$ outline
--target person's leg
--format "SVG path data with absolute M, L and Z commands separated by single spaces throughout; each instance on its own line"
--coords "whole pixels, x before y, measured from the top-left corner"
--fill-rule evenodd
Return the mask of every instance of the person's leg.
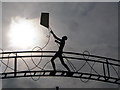
M 51 61 L 54 71 L 56 71 L 56 69 L 54 61 L 57 57 L 56 53 L 52 58 Z
M 59 57 L 62 64 L 69 72 L 71 72 L 69 68 L 65 63 L 61 54 L 60 57 Z

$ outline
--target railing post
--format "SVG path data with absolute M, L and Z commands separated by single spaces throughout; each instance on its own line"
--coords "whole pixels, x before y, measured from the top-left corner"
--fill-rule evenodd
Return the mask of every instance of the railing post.
M 16 77 L 17 67 L 17 52 L 15 57 L 14 64 L 14 77 Z
M 103 67 L 104 75 L 105 81 L 106 79 L 106 72 L 105 67 L 105 63 L 103 63 Z
M 110 73 L 108 61 L 106 58 L 107 67 L 108 73 L 108 77 L 110 77 Z
M 106 76 L 110 77 L 110 70 L 109 70 L 109 64 L 108 64 L 108 60 L 106 59 L 106 63 L 103 63 L 104 78 L 105 78 L 105 80 L 108 80 L 108 78 L 106 78 Z M 106 75 L 106 72 L 108 73 L 108 75 Z M 105 64 L 107 64 L 105 65 Z M 106 71 L 106 70 L 108 70 Z M 105 67 L 106 66 L 106 67 Z

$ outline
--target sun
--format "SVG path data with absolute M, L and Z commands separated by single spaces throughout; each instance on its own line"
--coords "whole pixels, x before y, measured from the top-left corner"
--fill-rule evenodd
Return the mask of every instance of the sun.
M 24 18 L 16 17 L 15 19 L 14 17 L 11 21 L 10 28 L 8 35 L 9 33 L 8 37 L 9 36 L 10 43 L 11 43 L 13 47 L 21 48 L 24 49 L 32 47 L 35 43 L 36 39 L 37 41 L 38 35 L 38 31 L 37 33 L 38 28 L 36 27 L 35 27 L 34 23 L 30 20 L 28 20 Z

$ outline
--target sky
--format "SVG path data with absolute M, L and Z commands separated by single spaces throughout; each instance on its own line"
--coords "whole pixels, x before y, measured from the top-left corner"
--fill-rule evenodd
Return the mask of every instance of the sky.
M 39 25 L 39 20 L 41 11 L 42 12 L 49 12 L 50 14 L 50 25 L 55 34 L 61 37 L 65 35 L 68 37 L 64 51 L 82 52 L 86 50 L 90 52 L 90 54 L 98 55 L 103 56 L 115 58 L 117 59 L 118 57 L 118 26 L 118 7 L 116 2 L 98 2 L 94 3 L 92 2 L 88 3 L 88 2 L 39 2 L 3 2 L 2 5 L 2 46 L 3 50 L 7 51 L 26 50 L 32 50 L 35 46 L 39 46 L 43 47 L 45 43 L 46 43 L 48 39 L 47 36 L 49 33 L 47 29 Z M 53 80 L 53 78 L 42 78 L 38 81 L 36 82 L 29 78 L 13 79 L 7 80 L 3 80 L 3 87 L 8 88 L 21 88 L 19 87 L 28 88 L 47 88 L 45 87 L 52 88 L 59 86 L 65 88 L 96 88 L 102 87 L 103 88 L 117 87 L 117 85 L 95 81 L 90 81 L 86 84 L 77 79 L 65 78 L 56 78 L 56 76 Z M 35 29 L 37 33 L 33 42 L 30 47 L 24 48 L 23 48 L 15 46 L 11 40 L 12 37 L 8 35 L 12 34 L 11 33 L 12 22 L 18 22 L 16 21 L 20 19 L 22 19 L 26 21 L 30 21 L 34 24 L 37 29 Z M 57 50 L 58 48 L 56 44 L 54 43 L 54 39 L 51 35 L 49 45 L 43 50 Z M 28 33 L 29 35 L 29 30 L 27 34 L 26 32 L 26 37 Z M 23 35 L 23 32 L 21 36 L 22 39 Z

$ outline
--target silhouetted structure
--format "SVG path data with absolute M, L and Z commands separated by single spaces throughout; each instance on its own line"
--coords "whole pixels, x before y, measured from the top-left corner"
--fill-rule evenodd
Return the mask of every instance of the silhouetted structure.
M 57 39 L 54 41 L 60 45 L 58 50 L 54 56 L 52 57 L 51 61 L 54 71 L 56 71 L 56 69 L 54 61 L 58 56 L 63 66 L 70 72 L 71 72 L 69 68 L 65 63 L 63 59 L 62 52 L 63 54 L 63 49 L 65 45 L 65 40 L 67 40 L 67 36 L 63 36 L 62 39 L 58 38 L 53 32 L 51 29 L 51 32 L 55 39 Z
M 105 82 L 116 84 L 120 85 L 120 79 L 118 69 L 120 66 L 120 60 L 115 59 L 101 56 L 90 55 L 86 54 L 71 52 L 64 52 L 62 53 L 68 56 L 64 57 L 63 55 L 63 58 L 66 58 L 70 60 L 74 60 L 75 63 L 77 61 L 78 65 L 80 63 L 84 63 L 84 64 L 79 66 L 78 68 L 77 66 L 75 71 L 71 70 L 72 72 L 57 70 L 56 72 L 53 70 L 49 70 L 45 69 L 46 64 L 42 67 L 43 66 L 38 66 L 36 63 L 34 68 L 38 68 L 39 67 L 39 70 L 37 70 L 29 69 L 30 67 L 28 66 L 26 61 L 28 61 L 27 57 L 28 58 L 35 57 L 43 58 L 41 57 L 46 57 L 48 58 L 53 57 L 52 53 L 56 53 L 56 51 L 13 51 L 15 52 L 11 51 L 13 52 L 4 52 L 0 53 L 1 55 L 2 60 L 1 61 L 3 69 L 3 72 L 0 73 L 1 75 L 1 79 L 6 79 L 15 78 L 32 77 L 30 78 L 34 80 L 33 77 L 38 77 L 37 81 L 38 79 L 39 81 L 40 77 L 48 77 L 52 76 L 57 77 L 66 77 L 77 78 L 83 82 L 90 81 L 88 80 L 93 80 Z M 28 70 L 25 70 L 18 68 L 19 62 L 18 64 L 18 60 L 20 60 L 24 61 L 24 66 L 25 64 L 27 68 L 28 67 Z M 11 67 L 10 64 L 7 64 L 3 61 L 7 61 L 9 63 L 9 60 L 14 60 L 14 61 Z M 81 69 L 87 66 L 91 70 L 84 70 L 84 71 Z M 97 70 L 95 66 L 99 66 L 100 68 L 98 69 Z M 41 53 L 42 53 L 42 55 L 38 54 Z M 33 53 L 33 55 L 30 54 Z M 50 53 L 49 54 L 49 55 L 46 54 Z M 29 60 L 33 60 L 31 59 L 29 59 Z M 93 63 L 92 65 L 90 64 Z
M 59 90 L 59 88 L 60 87 L 56 86 L 56 90 Z

